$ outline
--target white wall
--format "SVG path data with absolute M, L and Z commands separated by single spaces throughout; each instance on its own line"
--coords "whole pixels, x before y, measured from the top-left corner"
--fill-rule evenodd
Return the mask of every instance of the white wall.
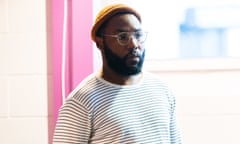
M 47 80 L 49 77 L 47 71 L 46 23 L 46 2 L 43 0 L 0 0 L 0 144 L 48 144 L 48 97 Z
M 174 91 L 177 101 L 177 105 L 178 119 L 183 136 L 184 144 L 240 144 L 239 133 L 240 135 L 240 89 L 240 58 L 219 58 L 205 59 L 201 59 L 185 59 L 177 60 L 155 61 L 146 61 L 145 68 L 159 75 Z

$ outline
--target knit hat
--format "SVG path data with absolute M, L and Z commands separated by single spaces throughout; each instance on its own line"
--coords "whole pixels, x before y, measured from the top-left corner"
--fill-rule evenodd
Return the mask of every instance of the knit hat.
M 96 17 L 95 22 L 92 28 L 91 33 L 91 37 L 93 41 L 96 41 L 96 34 L 101 26 L 113 16 L 119 13 L 125 12 L 127 13 L 131 13 L 135 15 L 141 23 L 141 17 L 139 13 L 134 9 L 125 4 L 112 4 L 110 5 L 109 5 L 105 7 L 100 11 Z

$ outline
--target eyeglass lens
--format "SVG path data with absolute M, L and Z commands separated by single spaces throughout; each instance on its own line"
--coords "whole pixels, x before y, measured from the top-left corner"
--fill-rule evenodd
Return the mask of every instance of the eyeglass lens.
M 146 37 L 146 32 L 140 31 L 136 31 L 138 32 L 125 32 L 119 33 L 117 38 L 120 44 L 124 45 L 128 44 L 131 38 L 132 35 L 137 41 L 141 43 L 145 41 Z

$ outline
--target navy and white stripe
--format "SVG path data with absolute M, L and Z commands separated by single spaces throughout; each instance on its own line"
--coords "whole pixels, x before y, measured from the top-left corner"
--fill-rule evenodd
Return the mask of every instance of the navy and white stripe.
M 90 76 L 79 85 L 69 96 L 59 111 L 59 116 L 54 135 L 54 144 L 88 144 L 86 143 L 95 144 L 180 144 L 181 142 L 179 131 L 176 124 L 175 113 L 175 99 L 168 87 L 154 76 L 148 73 L 144 73 L 142 81 L 138 84 L 121 86 L 112 84 L 94 75 Z

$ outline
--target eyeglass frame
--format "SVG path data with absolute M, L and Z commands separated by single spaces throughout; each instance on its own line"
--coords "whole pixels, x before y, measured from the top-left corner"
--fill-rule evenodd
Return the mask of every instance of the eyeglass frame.
M 146 41 L 148 32 L 140 30 L 141 31 L 127 32 L 119 32 L 118 34 L 114 35 L 106 34 L 102 34 L 102 36 L 105 36 L 112 37 L 116 38 L 119 45 L 123 46 L 128 45 L 132 37 L 134 37 L 137 42 L 141 43 L 141 44 L 145 42 Z M 126 43 L 124 44 L 122 43 L 120 39 L 121 39 L 120 36 L 121 34 L 125 34 L 124 33 L 128 34 L 127 37 L 128 35 L 128 39 Z M 140 34 L 139 32 L 143 32 L 142 33 L 140 33 L 145 35 L 145 38 L 141 41 L 139 40 L 141 39 L 137 38 L 136 34 Z

